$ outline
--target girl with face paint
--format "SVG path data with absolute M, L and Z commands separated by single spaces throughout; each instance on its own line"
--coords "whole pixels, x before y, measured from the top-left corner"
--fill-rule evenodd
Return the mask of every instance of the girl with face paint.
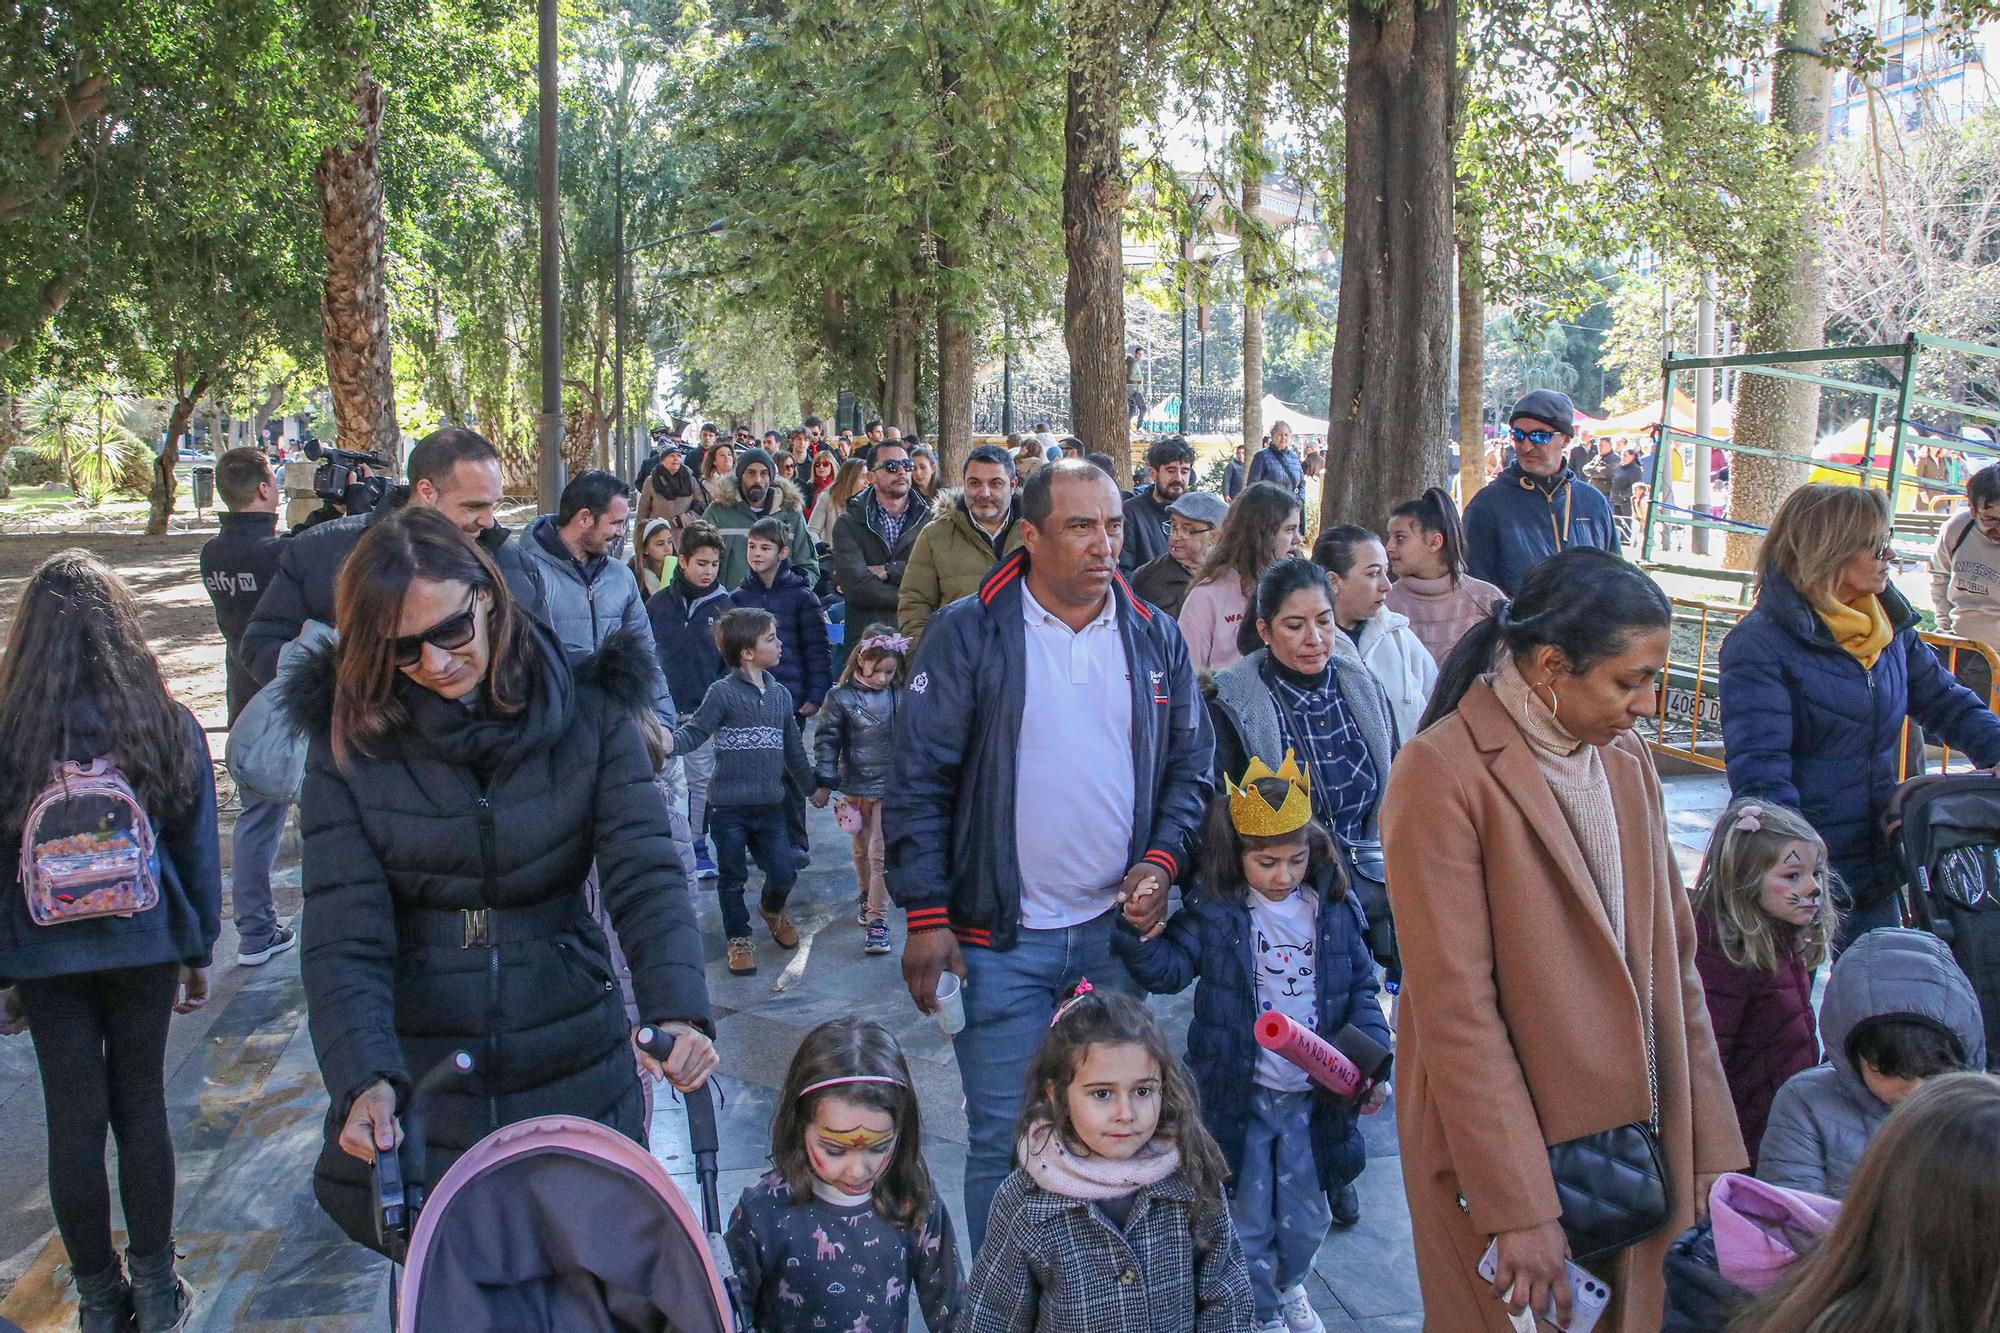
M 772 1170 L 745 1191 L 730 1221 L 725 1239 L 758 1328 L 766 1333 L 864 1328 L 873 1333 L 905 1333 L 913 1293 L 930 1329 L 953 1328 L 963 1301 L 964 1284 L 950 1218 L 922 1157 L 920 1116 L 908 1066 L 895 1040 L 879 1023 L 840 1018 L 809 1032 L 791 1063 L 772 1127 Z
M 1811 971 L 1826 959 L 1835 916 L 1825 844 L 1799 813 L 1748 797 L 1730 805 L 1715 827 L 1692 898 L 1698 939 L 1697 961 L 1725 1074 L 1753 1167 L 1776 1090 L 1793 1074 L 1817 1063 L 1818 1045 L 1811 995 Z

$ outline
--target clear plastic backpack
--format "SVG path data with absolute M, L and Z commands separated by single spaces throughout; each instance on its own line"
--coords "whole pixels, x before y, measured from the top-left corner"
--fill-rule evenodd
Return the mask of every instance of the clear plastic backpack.
M 128 780 L 107 756 L 82 764 L 65 760 L 31 804 L 23 826 L 19 872 L 31 919 L 40 927 L 110 916 L 129 917 L 151 909 L 159 902 L 158 871 L 153 827 Z

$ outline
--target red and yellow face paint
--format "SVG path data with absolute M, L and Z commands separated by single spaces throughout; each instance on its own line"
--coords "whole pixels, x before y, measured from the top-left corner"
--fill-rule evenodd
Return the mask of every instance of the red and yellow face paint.
M 870 1193 L 886 1170 L 893 1155 L 898 1135 L 895 1123 L 888 1113 L 861 1106 L 837 1097 L 823 1097 L 805 1134 L 808 1162 L 816 1178 L 842 1193 L 856 1196 Z

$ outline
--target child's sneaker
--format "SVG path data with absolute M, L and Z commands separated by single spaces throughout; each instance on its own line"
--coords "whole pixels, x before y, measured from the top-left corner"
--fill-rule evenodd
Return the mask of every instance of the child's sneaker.
M 883 955 L 891 952 L 889 929 L 886 920 L 876 919 L 867 922 L 864 953 L 870 955 Z
M 796 948 L 801 940 L 796 927 L 788 913 L 781 909 L 776 912 L 760 911 L 774 940 L 780 947 L 788 950 Z
M 864 927 L 869 926 L 871 919 L 871 915 L 868 904 L 867 890 L 865 886 L 858 889 L 856 903 L 856 916 L 857 924 Z
M 754 975 L 757 969 L 753 938 L 747 936 L 728 939 L 727 952 L 727 968 L 733 975 Z
M 1281 1293 L 1283 1304 L 1283 1322 L 1281 1326 L 1285 1333 L 1326 1333 L 1322 1319 L 1312 1305 L 1304 1286 L 1296 1285 Z
M 693 843 L 696 860 L 697 877 L 704 880 L 718 878 L 718 867 L 711 856 L 705 838 L 696 838 Z

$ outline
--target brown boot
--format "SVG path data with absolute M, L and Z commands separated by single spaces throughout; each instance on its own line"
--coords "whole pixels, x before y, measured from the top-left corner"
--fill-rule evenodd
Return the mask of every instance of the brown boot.
M 727 968 L 733 975 L 754 975 L 757 970 L 753 940 L 749 936 L 732 938 L 727 941 Z
M 796 948 L 800 941 L 798 931 L 789 914 L 782 909 L 775 913 L 759 909 L 767 924 L 773 939 L 780 947 L 788 950 Z

